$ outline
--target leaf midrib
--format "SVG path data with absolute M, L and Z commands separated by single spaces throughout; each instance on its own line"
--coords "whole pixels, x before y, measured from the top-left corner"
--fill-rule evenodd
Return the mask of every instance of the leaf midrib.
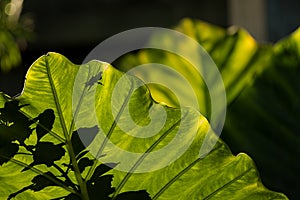
M 87 200 L 89 199 L 88 196 L 86 185 L 81 176 L 81 175 L 72 146 L 71 141 L 71 137 L 69 137 L 69 135 L 65 122 L 62 110 L 60 106 L 58 97 L 57 93 L 50 70 L 48 63 L 48 56 L 50 55 L 45 55 L 44 58 L 45 58 L 45 62 L 47 73 L 47 74 L 52 92 L 54 99 L 60 122 L 62 127 L 66 142 L 66 148 L 67 148 L 70 159 L 74 168 L 75 176 L 78 184 L 81 190 L 82 196 L 83 199 Z
M 54 98 L 54 102 L 57 110 L 59 119 L 62 127 L 65 138 L 65 140 L 68 140 L 68 133 L 65 122 L 62 110 L 60 106 L 58 97 L 55 85 L 54 84 L 53 80 L 48 63 L 48 59 L 46 58 L 50 55 L 45 55 L 45 62 L 47 73 L 48 78 L 52 93 Z

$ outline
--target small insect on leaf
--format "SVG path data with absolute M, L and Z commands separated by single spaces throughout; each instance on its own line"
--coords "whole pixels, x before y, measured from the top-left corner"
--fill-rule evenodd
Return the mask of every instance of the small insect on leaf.
M 99 85 L 104 85 L 100 82 L 102 79 L 103 71 L 100 72 L 96 75 L 92 77 L 89 81 L 85 83 L 86 87 L 88 86 L 91 87 L 96 83 L 101 84 Z

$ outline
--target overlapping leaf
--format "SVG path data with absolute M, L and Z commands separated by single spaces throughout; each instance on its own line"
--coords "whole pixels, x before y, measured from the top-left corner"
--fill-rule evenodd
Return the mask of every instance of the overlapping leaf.
M 299 142 L 298 114 L 299 110 L 299 83 L 298 79 L 299 73 L 299 29 L 288 38 L 274 45 L 266 45 L 258 44 L 245 30 L 232 27 L 225 29 L 201 21 L 185 19 L 175 29 L 190 36 L 202 45 L 213 59 L 220 71 L 225 84 L 228 104 L 227 115 L 224 131 L 221 135 L 229 145 L 236 152 L 244 151 L 252 155 L 257 162 L 262 173 L 263 180 L 273 188 L 288 192 L 291 197 L 300 198 L 296 183 L 299 178 Z M 170 66 L 184 74 L 191 74 L 187 77 L 198 95 L 200 111 L 209 118 L 210 105 L 205 103 L 209 97 L 206 89 L 197 76 L 191 73 L 193 67 L 178 57 L 165 52 L 161 52 L 150 50 L 143 50 L 133 54 L 126 55 L 115 63 L 121 70 L 126 71 L 141 64 L 157 62 Z M 156 85 L 151 85 L 150 90 L 154 97 L 171 105 L 177 105 L 176 97 L 166 89 Z M 180 81 L 176 81 L 177 77 L 156 73 L 154 69 L 152 74 L 144 74 L 148 76 L 157 76 L 161 78 L 170 79 L 171 83 L 177 83 L 181 85 Z M 182 95 L 188 102 L 189 96 L 187 90 L 182 89 Z
M 227 103 L 230 104 L 240 93 L 244 88 L 252 84 L 254 77 L 261 73 L 266 67 L 264 64 L 269 62 L 270 56 L 270 52 L 267 46 L 258 45 L 254 39 L 243 29 L 232 27 L 227 30 L 199 20 L 183 19 L 174 29 L 190 37 L 198 42 L 207 52 L 212 58 L 221 73 L 226 91 Z M 173 74 L 162 73 L 154 67 L 151 73 L 141 73 L 137 74 L 141 79 L 148 80 L 155 80 L 166 79 L 170 83 L 175 84 L 178 89 L 177 97 L 167 89 L 159 85 L 150 85 L 149 88 L 154 98 L 160 102 L 164 102 L 168 105 L 179 107 L 177 98 L 181 99 L 184 106 L 194 106 L 193 99 L 194 92 L 196 94 L 200 110 L 203 115 L 210 119 L 210 96 L 206 84 L 196 68 L 200 67 L 204 70 L 209 70 L 209 68 L 215 66 L 205 66 L 209 63 L 198 63 L 202 66 L 193 66 L 190 61 L 169 52 L 150 49 L 143 49 L 133 54 L 128 54 L 115 61 L 115 66 L 123 71 L 127 71 L 135 67 L 143 64 L 156 63 L 162 64 L 174 69 L 182 75 L 191 85 L 193 90 L 188 90 L 183 81 Z M 158 35 L 158 38 L 154 35 L 152 39 L 164 43 L 165 49 L 183 49 L 192 54 L 196 49 L 186 44 L 185 40 L 175 40 L 167 35 Z
M 51 53 L 38 59 L 32 66 L 27 75 L 24 91 L 18 100 L 22 105 L 29 105 L 20 108 L 21 112 L 32 119 L 41 116 L 46 110 L 51 109 L 55 117 L 54 123 L 50 132 L 42 137 L 42 132 L 39 137 L 47 145 L 51 142 L 59 148 L 59 144 L 66 141 L 67 150 L 68 154 L 61 159 L 56 161 L 62 154 L 52 159 L 58 165 L 68 168 L 77 163 L 77 159 L 87 158 L 81 144 L 72 145 L 72 135 L 80 130 L 98 125 L 98 133 L 89 149 L 92 153 L 96 152 L 101 161 L 114 160 L 111 167 L 116 167 L 114 171 L 105 169 L 103 165 L 95 164 L 91 166 L 88 160 L 82 161 L 82 176 L 86 178 L 86 185 L 92 199 L 99 197 L 99 192 L 105 196 L 112 195 L 112 199 L 119 199 L 138 198 L 149 199 L 145 190 L 149 193 L 152 199 L 258 199 L 286 199 L 285 195 L 267 190 L 261 183 L 253 161 L 245 153 L 234 157 L 228 148 L 222 141 L 218 141 L 213 150 L 205 157 L 199 157 L 199 151 L 209 127 L 208 121 L 193 109 L 176 109 L 163 106 L 167 117 L 163 126 L 157 134 L 147 138 L 132 137 L 143 135 L 140 128 L 152 122 L 162 123 L 154 118 L 150 120 L 149 115 L 155 116 L 161 106 L 153 101 L 147 88 L 143 86 L 134 91 L 135 86 L 141 83 L 137 78 L 129 76 L 125 76 L 126 83 L 117 88 L 116 84 L 123 74 L 105 63 L 94 61 L 80 67 L 75 65 L 59 54 Z M 28 165 L 33 162 L 24 155 L 15 155 L 14 159 L 0 167 L 0 198 L 4 199 L 23 188 L 30 188 L 25 192 L 17 195 L 16 198 L 45 199 L 54 199 L 65 195 L 67 199 L 75 199 L 76 195 L 70 193 L 69 187 L 65 188 L 55 186 L 54 182 L 37 188 L 45 188 L 40 191 L 34 192 L 38 183 L 37 178 L 46 167 L 45 165 L 38 165 L 22 173 L 20 171 L 24 168 L 24 164 Z M 177 131 L 181 129 L 180 143 L 163 154 L 158 155 L 154 161 L 149 162 L 152 153 L 158 152 L 172 142 L 177 136 Z M 128 117 L 124 112 L 126 106 L 129 106 L 130 115 L 135 123 L 139 125 L 131 128 L 128 134 L 119 127 L 127 127 Z M 103 72 L 101 84 L 86 84 L 94 77 Z M 84 83 L 77 89 L 83 92 L 82 98 L 73 96 L 74 86 L 79 83 Z M 140 156 L 135 161 L 125 156 L 124 152 L 133 152 Z M 160 164 L 173 157 L 177 159 L 162 168 Z M 2 94 L 0 101 L 2 107 L 10 99 Z M 126 166 L 126 162 L 130 168 L 129 172 L 119 171 L 119 166 Z M 112 188 L 109 186 L 107 190 L 103 190 L 103 183 L 109 184 L 113 177 Z M 37 140 L 29 137 L 23 142 L 30 144 Z M 79 69 L 85 69 L 81 75 L 77 81 L 76 76 Z M 70 178 L 81 187 L 81 183 L 74 176 Z M 117 98 L 112 101 L 113 90 L 116 89 Z M 112 108 L 118 110 L 117 116 L 113 116 Z M 153 164 L 148 170 L 143 172 L 149 163 Z M 191 145 L 180 155 L 186 144 Z M 91 105 L 95 110 L 96 115 L 90 112 Z M 116 151 L 115 146 L 126 151 Z M 75 106 L 75 121 L 72 106 Z M 68 165 L 69 158 L 73 162 Z M 106 135 L 106 139 L 103 139 L 102 135 Z M 94 95 L 88 95 L 94 91 Z M 86 137 L 79 135 L 81 139 Z M 78 169 L 76 173 L 81 173 Z M 84 138 L 83 143 L 87 142 Z
M 259 165 L 263 178 L 268 185 L 273 185 L 273 188 L 280 189 L 293 199 L 300 199 L 297 183 L 299 179 L 300 170 L 300 164 L 299 159 L 300 153 L 299 149 L 300 141 L 299 130 L 300 96 L 300 86 L 299 82 L 300 70 L 300 31 L 299 28 L 296 32 L 274 45 L 272 59 L 267 68 L 262 75 L 258 77 L 253 86 L 245 89 L 241 95 L 237 100 L 230 108 L 227 117 L 227 121 L 224 135 L 226 139 L 236 152 L 244 150 L 252 154 Z

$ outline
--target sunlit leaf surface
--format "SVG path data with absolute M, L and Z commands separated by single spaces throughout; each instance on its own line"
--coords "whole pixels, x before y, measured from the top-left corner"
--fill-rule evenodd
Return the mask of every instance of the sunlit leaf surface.
M 246 154 L 232 155 L 226 144 L 219 140 L 209 154 L 204 157 L 199 157 L 199 151 L 203 141 L 209 129 L 209 122 L 196 110 L 189 108 L 176 109 L 161 105 L 153 101 L 147 87 L 143 86 L 136 90 L 136 86 L 142 83 L 138 78 L 125 75 L 107 64 L 97 61 L 93 61 L 80 67 L 73 64 L 64 57 L 55 53 L 51 53 L 38 59 L 31 67 L 27 74 L 24 91 L 20 97 L 13 101 L 2 93 L 0 97 L 0 108 L 7 108 L 7 102 L 13 102 L 16 115 L 20 116 L 21 120 L 30 130 L 25 129 L 25 134 L 20 134 L 13 140 L 2 131 L 0 133 L 1 138 L 8 138 L 8 141 L 0 145 L 15 144 L 20 144 L 19 153 L 29 152 L 34 155 L 17 154 L 8 162 L 0 166 L 0 199 L 16 196 L 15 199 L 55 199 L 63 196 L 67 199 L 78 199 L 77 186 L 81 192 L 87 190 L 91 199 L 126 199 L 130 198 L 143 199 L 222 199 L 287 199 L 283 194 L 270 191 L 262 185 L 253 162 Z M 149 137 L 141 137 L 144 133 L 153 134 L 149 130 L 142 133 L 143 128 L 150 124 L 154 131 L 159 130 Z M 69 168 L 69 180 L 59 176 L 60 172 L 59 167 L 65 172 Z M 101 84 L 96 81 L 90 81 L 101 72 L 102 79 Z M 165 120 L 162 126 L 159 116 L 161 111 L 165 112 Z M 87 146 L 90 152 L 86 152 L 78 140 L 78 135 L 83 143 Z M 8 127 L 14 126 L 1 118 L 1 123 Z M 92 154 L 97 157 L 101 162 L 94 162 L 91 166 L 90 159 L 94 161 Z M 117 83 L 122 76 L 125 82 L 118 87 Z M 45 114 L 49 116 L 49 122 L 43 122 Z M 1 151 L 1 158 L 7 158 L 6 153 Z M 174 141 L 178 142 L 163 152 Z M 11 121 L 17 124 L 18 120 L 13 117 Z M 41 155 L 48 151 L 47 159 Z M 132 153 L 135 157 L 126 156 L 128 152 Z M 100 163 L 106 162 L 110 169 Z M 74 91 L 83 95 L 74 96 Z M 133 127 L 128 116 L 135 123 Z M 9 117 L 2 111 L 1 116 Z M 88 132 L 88 140 L 83 136 Z M 24 116 L 29 120 L 22 121 Z M 92 107 L 95 112 L 89 112 Z M 28 136 L 27 131 L 33 131 Z M 117 95 L 113 98 L 114 91 Z M 45 130 L 41 131 L 42 126 Z M 46 129 L 48 133 L 44 134 Z

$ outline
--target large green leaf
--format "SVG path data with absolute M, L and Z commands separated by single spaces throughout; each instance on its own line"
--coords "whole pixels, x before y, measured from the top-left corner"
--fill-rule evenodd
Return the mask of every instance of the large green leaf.
M 293 199 L 299 199 L 300 197 L 298 186 L 300 164 L 299 160 L 300 152 L 299 148 L 300 144 L 299 128 L 300 96 L 300 84 L 299 80 L 300 72 L 300 30 L 298 29 L 295 33 L 274 45 L 272 59 L 267 68 L 262 75 L 258 77 L 254 85 L 244 90 L 235 103 L 229 108 L 224 136 L 235 152 L 243 150 L 249 153 L 255 158 L 262 173 L 262 177 L 266 182 L 267 185 L 273 185 L 273 189 L 281 189 Z
M 225 84 L 228 106 L 225 127 L 221 137 L 233 148 L 234 152 L 244 151 L 254 157 L 261 172 L 263 180 L 269 187 L 287 192 L 291 197 L 300 198 L 297 188 L 297 181 L 300 167 L 299 158 L 299 130 L 298 126 L 299 116 L 299 83 L 298 79 L 300 62 L 299 55 L 299 30 L 286 39 L 273 46 L 257 44 L 253 38 L 244 30 L 233 27 L 225 29 L 197 20 L 184 19 L 175 29 L 190 36 L 202 45 L 213 59 L 219 69 Z M 206 89 L 199 77 L 194 75 L 192 65 L 183 61 L 180 57 L 172 55 L 167 52 L 162 52 L 150 50 L 141 50 L 136 53 L 123 56 L 115 63 L 121 70 L 126 71 L 142 64 L 155 62 L 168 65 L 183 74 L 187 74 L 187 78 L 191 83 L 197 95 L 201 112 L 209 118 L 209 110 L 211 105 L 207 104 L 208 94 Z M 177 105 L 176 97 L 169 91 L 157 85 L 150 85 L 150 91 L 157 100 L 165 102 L 169 105 Z M 173 83 L 183 84 L 175 77 L 170 77 L 153 69 L 151 74 L 145 74 L 139 75 L 142 79 L 150 76 L 168 79 Z M 183 86 L 182 96 L 188 101 L 190 94 Z M 161 39 L 161 42 L 167 41 L 168 37 Z M 182 48 L 180 42 L 177 48 Z M 187 101 L 187 106 L 193 103 Z
M 73 64 L 60 54 L 51 53 L 38 59 L 31 67 L 27 74 L 24 91 L 21 96 L 17 98 L 21 105 L 27 105 L 20 108 L 21 113 L 32 119 L 39 115 L 39 120 L 44 119 L 40 113 L 44 113 L 50 109 L 54 112 L 55 120 L 50 133 L 41 139 L 45 143 L 50 141 L 57 144 L 67 139 L 68 154 L 59 161 L 54 162 L 61 167 L 69 158 L 74 159 L 76 155 L 74 149 L 79 148 L 76 154 L 82 149 L 74 134 L 87 133 L 78 130 L 85 130 L 96 125 L 98 133 L 88 149 L 104 163 L 117 163 L 114 170 L 110 171 L 114 177 L 112 183 L 115 188 L 114 199 L 127 199 L 139 194 L 127 192 L 129 191 L 146 190 L 153 199 L 278 199 L 286 199 L 285 195 L 270 191 L 262 185 L 253 162 L 246 154 L 232 155 L 226 144 L 219 140 L 209 154 L 205 156 L 200 156 L 199 152 L 205 137 L 210 129 L 208 121 L 195 110 L 188 108 L 176 109 L 158 104 L 152 100 L 148 88 L 137 78 L 123 74 L 107 64 L 97 61 L 92 61 L 80 67 Z M 38 165 L 24 172 L 19 171 L 32 162 L 26 155 L 18 154 L 10 161 L 0 167 L 0 198 L 5 199 L 10 194 L 27 186 L 32 178 L 37 177 L 32 181 L 44 180 L 36 175 L 47 169 L 45 165 Z M 39 192 L 27 191 L 18 195 L 15 199 L 46 199 L 55 198 L 70 193 L 64 188 L 53 186 L 58 183 L 49 183 L 47 187 Z M 88 180 L 93 181 L 95 177 L 109 171 L 99 163 L 92 166 L 83 163 L 85 170 L 82 175 Z M 105 187 L 101 183 L 110 182 L 112 177 L 107 175 L 97 182 L 91 184 L 99 186 L 99 192 Z M 0 103 L 2 108 L 10 98 L 1 93 Z M 30 137 L 24 142 L 28 143 L 33 142 L 36 138 Z M 215 135 L 211 134 L 208 141 L 214 141 Z M 82 142 L 87 142 L 85 135 L 81 136 Z M 97 84 L 97 80 L 102 78 L 101 84 Z M 155 133 L 149 137 L 144 133 L 151 134 Z M 162 124 L 162 117 L 166 117 Z M 87 180 L 87 187 L 91 183 Z M 122 79 L 121 85 L 117 83 Z M 50 156 L 55 152 L 49 152 Z M 75 181 L 75 177 L 70 177 Z M 96 169 L 94 174 L 91 172 Z M 125 192 L 118 196 L 121 192 Z

